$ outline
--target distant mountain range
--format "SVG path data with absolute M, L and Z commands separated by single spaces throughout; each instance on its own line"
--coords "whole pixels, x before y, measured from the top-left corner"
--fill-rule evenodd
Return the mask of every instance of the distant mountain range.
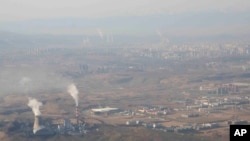
M 238 13 L 209 12 L 208 12 L 201 13 L 193 13 L 166 15 L 135 16 L 111 17 L 107 18 L 89 19 L 70 18 L 54 19 L 34 20 L 14 22 L 4 23 L 0 23 L 0 30 L 5 31 L 9 31 L 17 33 L 26 34 L 42 34 L 77 35 L 95 35 L 99 36 L 99 34 L 107 35 L 123 35 L 146 36 L 150 35 L 159 36 L 173 37 L 186 38 L 206 38 L 210 37 L 215 38 L 231 38 L 249 36 L 250 34 L 250 14 L 246 12 Z

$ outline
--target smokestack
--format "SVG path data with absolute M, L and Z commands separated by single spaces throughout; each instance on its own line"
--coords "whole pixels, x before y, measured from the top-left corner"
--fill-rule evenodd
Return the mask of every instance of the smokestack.
M 77 125 L 79 125 L 79 115 L 78 106 L 76 106 L 75 110 L 75 114 Z
M 42 105 L 43 104 L 36 99 L 29 97 L 28 107 L 29 105 L 30 109 L 31 107 L 35 117 L 34 121 L 33 130 L 34 135 L 38 130 L 39 130 L 43 128 L 43 126 L 40 126 L 39 123 L 39 117 L 41 114 L 40 110 L 39 109 L 40 105 L 41 107 Z
M 39 125 L 39 116 L 35 116 L 33 128 L 33 132 L 34 134 L 38 131 L 43 128 L 43 127 Z
M 37 116 L 35 116 L 33 128 L 33 131 L 37 130 L 39 127 L 39 117 Z
M 72 96 L 75 101 L 75 104 L 77 108 L 78 106 L 78 90 L 75 85 L 74 83 L 73 83 L 69 85 L 67 91 L 68 89 L 68 93 Z
M 79 119 L 78 104 L 78 90 L 75 85 L 75 83 L 74 85 L 73 83 L 69 85 L 68 88 L 68 92 L 73 98 L 75 102 L 75 107 L 76 105 L 75 110 L 75 114 L 77 125 L 79 124 Z

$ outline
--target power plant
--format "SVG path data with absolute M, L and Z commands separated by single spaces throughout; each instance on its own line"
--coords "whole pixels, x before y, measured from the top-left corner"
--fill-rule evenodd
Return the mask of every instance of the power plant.
M 90 126 L 84 122 L 83 118 L 80 119 L 79 115 L 78 96 L 78 91 L 75 85 L 76 84 L 70 84 L 68 87 L 68 92 L 73 98 L 75 102 L 75 122 L 72 122 L 70 119 L 66 118 L 61 119 L 61 122 L 63 119 L 63 122 L 57 123 L 50 123 L 45 125 L 41 125 L 44 124 L 40 122 L 42 117 L 42 114 L 39 109 L 43 104 L 36 99 L 34 98 L 29 97 L 29 101 L 27 105 L 31 108 L 34 114 L 34 120 L 33 129 L 33 133 L 30 129 L 30 131 L 26 133 L 26 135 L 31 136 L 49 136 L 57 134 L 62 135 L 83 135 L 93 128 L 95 126 Z

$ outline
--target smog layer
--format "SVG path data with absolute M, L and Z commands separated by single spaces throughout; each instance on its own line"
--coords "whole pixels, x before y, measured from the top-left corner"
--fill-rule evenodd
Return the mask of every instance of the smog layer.
M 248 124 L 250 120 L 249 112 L 250 106 L 249 102 L 250 82 L 250 65 L 249 58 L 250 45 L 249 40 L 241 39 L 226 39 L 205 41 L 199 40 L 189 42 L 176 40 L 169 38 L 162 31 L 156 31 L 155 35 L 139 38 L 135 36 L 120 36 L 108 33 L 99 28 L 94 30 L 95 35 L 73 36 L 49 36 L 43 35 L 37 36 L 22 36 L 18 34 L 10 33 L 6 37 L 3 33 L 0 44 L 0 137 L 0 141 L 19 140 L 86 140 L 166 140 L 166 138 L 176 140 L 211 140 L 215 139 L 228 141 L 229 124 Z

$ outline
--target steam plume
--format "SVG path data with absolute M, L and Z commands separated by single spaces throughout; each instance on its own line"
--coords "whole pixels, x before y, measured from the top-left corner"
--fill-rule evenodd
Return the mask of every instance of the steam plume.
M 67 91 L 68 89 L 68 93 L 72 96 L 75 101 L 76 106 L 78 106 L 78 90 L 75 85 L 75 83 L 74 85 L 73 83 L 69 85 Z
M 104 36 L 102 31 L 99 29 L 97 29 L 97 31 L 101 39 L 103 39 Z
M 28 105 L 31 109 L 32 107 L 32 110 L 35 116 L 37 116 L 41 115 L 41 113 L 39 109 L 40 106 L 42 106 L 42 103 L 37 100 L 37 99 L 29 97 L 29 100 Z
M 159 36 L 161 40 L 163 40 L 163 36 L 161 32 L 158 30 L 156 30 L 157 35 Z
M 29 92 L 29 87 L 31 83 L 31 79 L 28 77 L 22 77 L 20 81 L 19 82 L 19 83 L 23 89 L 26 94 Z
M 30 84 L 31 79 L 28 77 L 22 77 L 20 81 L 18 82 L 23 86 L 24 86 L 28 84 L 29 82 Z

